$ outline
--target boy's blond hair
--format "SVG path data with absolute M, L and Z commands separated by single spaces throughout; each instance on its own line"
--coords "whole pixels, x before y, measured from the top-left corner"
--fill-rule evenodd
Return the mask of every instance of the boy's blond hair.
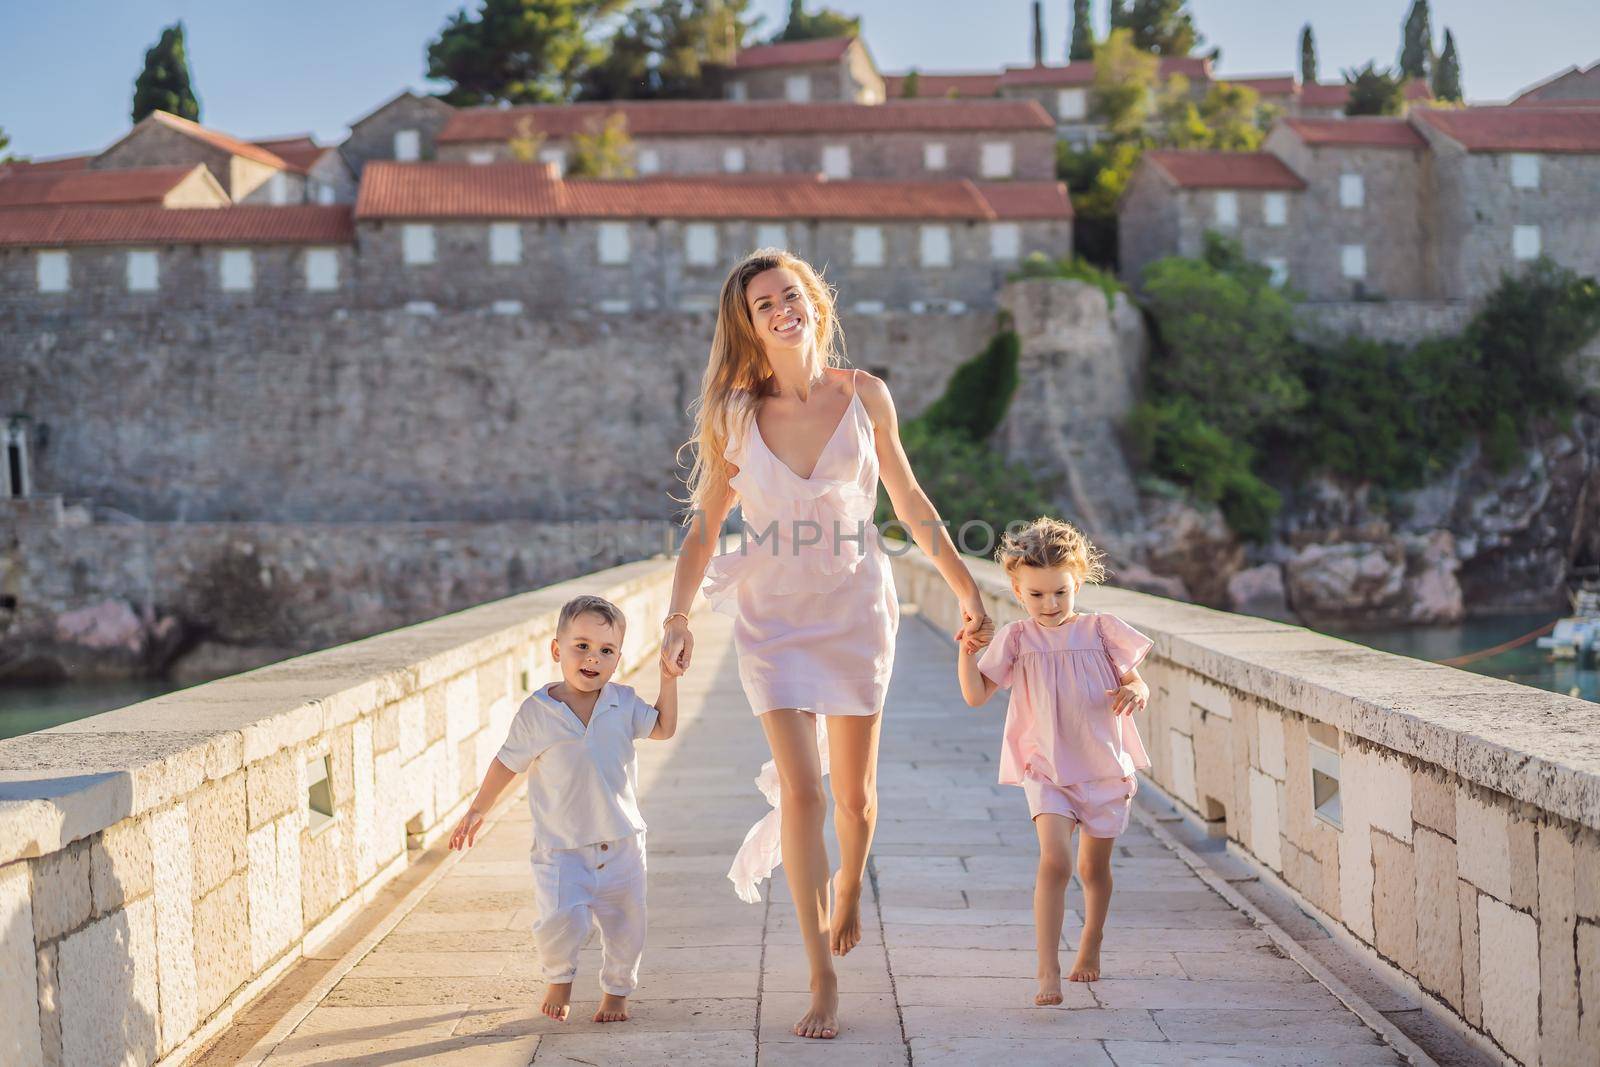
M 625 633 L 626 623 L 625 617 L 618 607 L 604 598 L 593 595 L 581 595 L 568 601 L 561 609 L 559 614 L 556 635 L 561 636 L 575 619 L 586 613 L 596 614 L 618 631 L 619 638 Z
M 1097 583 L 1104 580 L 1103 553 L 1079 530 L 1070 523 L 1042 515 L 1019 530 L 1005 533 L 994 557 L 1011 577 L 1015 577 L 1017 569 L 1024 566 L 1052 569 L 1065 567 L 1084 583 Z

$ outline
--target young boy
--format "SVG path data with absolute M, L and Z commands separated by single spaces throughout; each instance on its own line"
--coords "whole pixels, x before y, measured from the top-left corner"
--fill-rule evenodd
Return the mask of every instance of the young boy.
M 645 824 L 636 805 L 636 739 L 666 740 L 674 735 L 677 716 L 676 679 L 662 672 L 656 705 L 650 706 L 629 686 L 609 682 L 617 667 L 626 623 L 618 607 L 597 596 L 579 596 L 562 607 L 551 649 L 563 680 L 546 684 L 524 701 L 510 727 L 507 740 L 487 770 L 481 788 L 449 839 L 450 849 L 470 848 L 488 812 L 518 774 L 528 770 L 528 798 L 534 833 L 532 859 L 536 920 L 532 931 L 548 987 L 541 1011 L 556 1021 L 567 1021 L 579 953 L 595 921 L 600 928 L 603 949 L 600 983 L 604 994 L 594 1022 L 627 1021 L 627 997 L 635 990 L 646 930 Z

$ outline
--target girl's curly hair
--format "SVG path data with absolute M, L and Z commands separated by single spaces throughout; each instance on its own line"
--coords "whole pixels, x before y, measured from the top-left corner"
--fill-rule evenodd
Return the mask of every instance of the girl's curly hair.
M 1105 579 L 1104 555 L 1082 532 L 1070 523 L 1042 515 L 1019 530 L 1007 532 L 1003 537 L 994 557 L 1012 577 L 1021 566 L 1068 569 L 1084 583 L 1098 583 Z

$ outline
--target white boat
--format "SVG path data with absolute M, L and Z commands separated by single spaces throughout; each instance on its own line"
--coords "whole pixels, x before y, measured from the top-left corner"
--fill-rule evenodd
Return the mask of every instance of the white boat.
M 1549 651 L 1554 659 L 1588 659 L 1600 648 L 1600 588 L 1586 583 L 1573 594 L 1573 614 L 1557 621 L 1551 633 L 1537 639 L 1537 647 Z

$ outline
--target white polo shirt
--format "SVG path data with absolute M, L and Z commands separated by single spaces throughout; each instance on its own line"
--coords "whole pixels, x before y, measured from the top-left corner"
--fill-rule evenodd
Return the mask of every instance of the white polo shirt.
M 496 759 L 513 772 L 529 771 L 527 790 L 535 847 L 567 849 L 625 837 L 647 828 L 637 806 L 635 741 L 651 734 L 658 717 L 658 710 L 643 700 L 631 686 L 608 682 L 602 689 L 586 728 L 569 706 L 549 694 L 553 681 L 533 693 L 519 708 Z

